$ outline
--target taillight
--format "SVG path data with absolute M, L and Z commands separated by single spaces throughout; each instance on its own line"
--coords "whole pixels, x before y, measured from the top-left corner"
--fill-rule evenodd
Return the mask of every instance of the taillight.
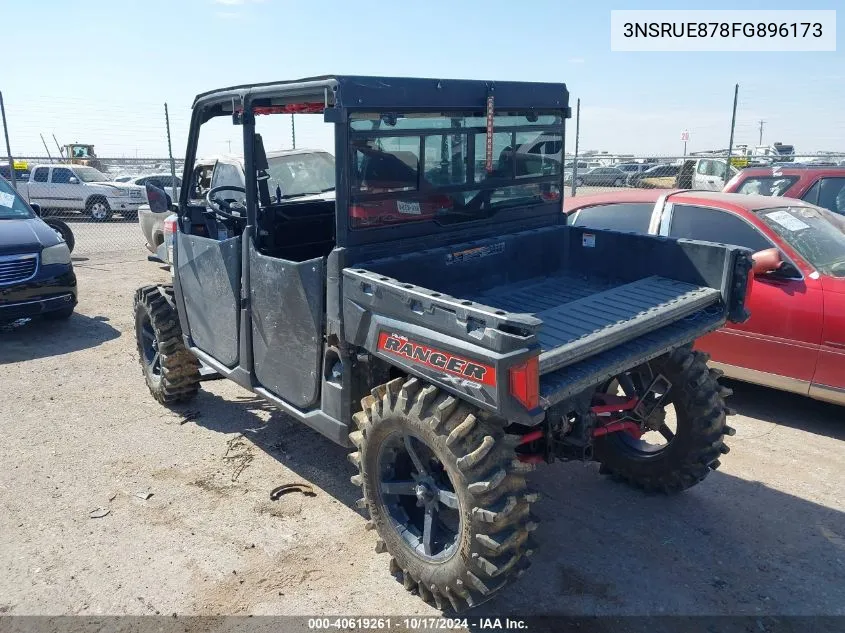
M 168 217 L 163 224 L 163 230 L 165 234 L 175 234 L 177 231 L 177 221 L 175 217 Z
M 349 215 L 350 219 L 350 227 L 357 228 L 378 225 L 382 223 L 381 218 L 381 208 L 379 204 L 373 205 L 358 204 L 350 207 Z
M 539 407 L 539 367 L 538 356 L 533 356 L 522 363 L 509 369 L 509 386 L 511 395 L 515 398 L 527 409 L 533 409 Z

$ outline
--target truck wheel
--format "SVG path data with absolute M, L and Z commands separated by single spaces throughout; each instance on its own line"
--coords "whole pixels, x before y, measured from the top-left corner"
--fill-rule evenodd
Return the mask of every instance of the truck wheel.
M 723 440 L 725 435 L 734 435 L 734 430 L 726 424 L 726 414 L 731 413 L 723 400 L 733 392 L 718 383 L 719 372 L 707 368 L 708 355 L 685 346 L 647 364 L 636 368 L 603 386 L 602 391 L 616 393 L 617 385 L 621 385 L 626 396 L 643 395 L 654 377 L 661 373 L 672 385 L 662 404 L 646 424 L 655 430 L 646 433 L 639 439 L 625 432 L 615 432 L 595 440 L 594 456 L 601 464 L 600 472 L 648 491 L 678 492 L 697 484 L 720 465 L 719 457 L 730 452 Z M 673 409 L 675 416 L 674 430 L 666 414 Z M 662 441 L 655 442 L 647 436 L 658 436 Z
M 103 222 L 107 221 L 111 218 L 112 212 L 108 203 L 104 198 L 91 198 L 86 205 L 86 213 L 90 216 L 93 221 L 99 222 Z
M 136 292 L 134 306 L 136 335 L 139 357 L 146 383 L 152 394 L 161 404 L 170 405 L 190 400 L 197 394 L 200 380 L 199 362 L 184 346 L 178 315 L 168 299 L 172 300 L 173 292 L 170 286 L 151 286 L 143 286 Z M 162 289 L 169 297 L 163 296 Z
M 460 611 L 484 602 L 528 567 L 527 557 L 535 550 L 529 534 L 536 526 L 529 513 L 529 506 L 538 496 L 527 492 L 526 482 L 515 461 L 516 438 L 504 434 L 501 424 L 488 419 L 486 414 L 415 378 L 398 378 L 373 390 L 362 402 L 362 411 L 353 416 L 358 430 L 349 435 L 357 450 L 348 457 L 359 470 L 351 481 L 364 489 L 357 506 L 370 512 L 369 528 L 375 527 L 379 536 L 375 551 L 391 554 L 390 571 L 410 590 L 438 608 Z

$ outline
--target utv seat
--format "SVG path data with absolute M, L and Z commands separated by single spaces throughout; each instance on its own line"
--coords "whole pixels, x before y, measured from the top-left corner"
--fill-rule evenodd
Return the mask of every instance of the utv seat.
M 299 202 L 291 201 L 262 209 L 259 221 L 259 233 L 258 237 L 259 251 L 268 256 L 299 262 L 328 255 L 335 246 L 335 200 L 312 200 Z

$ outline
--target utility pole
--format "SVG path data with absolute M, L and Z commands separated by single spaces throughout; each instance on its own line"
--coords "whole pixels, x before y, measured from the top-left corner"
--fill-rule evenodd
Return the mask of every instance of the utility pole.
M 759 136 L 758 145 L 762 145 L 763 132 L 764 124 L 767 123 L 763 120 L 759 120 Z
M 4 130 L 5 139 L 10 171 L 12 188 L 16 189 L 16 176 L 14 166 L 14 162 L 11 151 L 7 123 L 2 93 L 0 90 L 0 114 L 2 114 L 2 119 Z
M 291 115 L 291 124 L 292 144 L 292 148 L 296 150 L 296 141 L 295 124 L 295 120 L 293 112 Z
M 168 108 L 166 101 L 164 105 L 166 125 L 169 159 L 170 161 L 171 181 L 173 197 L 176 197 L 177 193 L 177 182 L 175 172 L 175 163 L 172 152 L 171 135 Z
M 576 102 L 576 126 L 575 147 L 575 151 L 572 174 L 571 187 L 571 195 L 575 197 L 577 188 L 575 183 L 577 178 L 578 170 L 579 143 L 580 137 L 580 98 L 578 98 Z
M 731 157 L 733 145 L 736 117 L 739 84 L 735 84 L 735 91 L 733 103 L 732 117 L 728 153 L 724 175 L 724 182 L 727 183 L 729 179 L 730 171 Z

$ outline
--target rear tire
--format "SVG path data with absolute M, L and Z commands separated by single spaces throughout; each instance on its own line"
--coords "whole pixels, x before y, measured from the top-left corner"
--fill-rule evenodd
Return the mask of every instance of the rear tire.
M 575 184 L 577 188 L 578 187 L 583 186 L 583 181 L 580 177 L 575 180 Z
M 609 434 L 596 440 L 594 446 L 595 457 L 601 464 L 600 472 L 648 491 L 677 492 L 687 489 L 705 479 L 709 472 L 720 467 L 719 457 L 729 451 L 723 440 L 725 435 L 734 435 L 734 430 L 726 425 L 726 415 L 731 412 L 725 405 L 724 398 L 731 394 L 731 390 L 718 384 L 719 372 L 707 368 L 707 355 L 685 346 L 651 362 L 651 369 L 655 375 L 662 374 L 673 384 L 667 396 L 674 406 L 677 418 L 677 427 L 672 437 L 663 448 L 645 450 L 646 446 L 623 432 Z
M 621 187 L 624 185 L 624 181 L 620 178 L 617 178 L 614 182 L 614 186 L 617 187 Z
M 390 571 L 410 590 L 439 609 L 461 611 L 484 602 L 528 567 L 527 557 L 535 550 L 529 534 L 537 525 L 530 517 L 530 505 L 537 497 L 526 491 L 526 481 L 515 463 L 515 437 L 505 435 L 502 424 L 489 419 L 484 413 L 415 378 L 399 378 L 379 387 L 361 401 L 363 410 L 353 416 L 358 430 L 349 435 L 357 449 L 348 458 L 360 470 L 351 481 L 364 489 L 357 506 L 370 512 L 369 527 L 375 527 L 379 536 L 375 551 L 391 554 Z
M 143 286 L 136 292 L 134 305 L 137 347 L 143 375 L 151 393 L 161 404 L 170 405 L 188 401 L 196 396 L 200 384 L 199 362 L 184 346 L 178 315 L 167 299 L 173 300 L 172 286 Z M 162 289 L 169 297 L 163 296 Z
M 106 222 L 112 217 L 112 211 L 106 199 L 104 198 L 95 197 L 95 198 L 90 199 L 86 205 L 86 212 L 94 222 Z

